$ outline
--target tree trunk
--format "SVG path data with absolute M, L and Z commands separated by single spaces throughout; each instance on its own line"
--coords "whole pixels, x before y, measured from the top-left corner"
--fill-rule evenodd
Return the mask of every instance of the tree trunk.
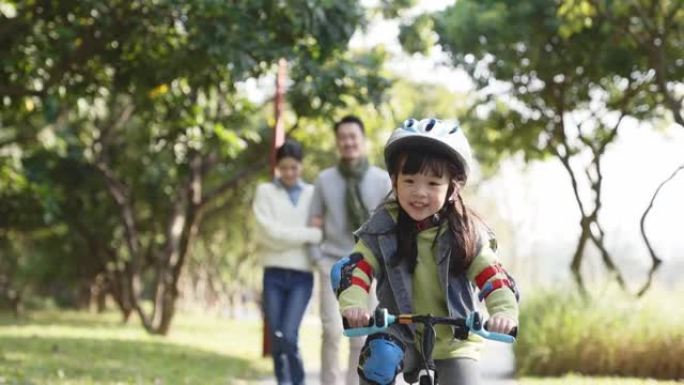
M 98 314 L 104 313 L 106 310 L 106 291 L 102 291 L 98 292 L 95 298 L 96 310 Z
M 580 293 L 584 298 L 588 298 L 589 296 L 581 271 L 581 266 L 587 241 L 589 238 L 589 224 L 584 216 L 580 222 L 581 230 L 580 236 L 575 250 L 571 264 L 571 271 L 576 284 Z
M 167 244 L 163 255 L 159 257 L 159 261 L 156 271 L 156 281 L 154 305 L 152 314 L 148 321 L 143 323 L 147 331 L 153 334 L 167 335 L 176 309 L 175 304 L 179 294 L 178 284 L 184 263 L 192 241 L 196 235 L 200 218 L 199 207 L 198 203 L 201 192 L 196 180 L 192 179 L 187 188 L 182 191 L 187 194 L 182 199 L 178 199 L 174 207 L 174 214 L 170 221 L 167 232 Z M 192 162 L 198 171 L 200 165 Z
M 614 277 L 622 289 L 626 289 L 624 280 L 605 246 L 604 232 L 599 222 L 599 213 L 602 206 L 602 187 L 603 177 L 601 169 L 601 161 L 607 146 L 615 139 L 620 125 L 625 115 L 624 109 L 627 101 L 633 96 L 634 91 L 631 80 L 630 85 L 624 95 L 621 105 L 621 115 L 617 122 L 611 127 L 605 127 L 598 116 L 592 114 L 591 122 L 598 124 L 606 134 L 594 137 L 586 136 L 583 132 L 583 122 L 577 124 L 579 141 L 590 150 L 592 155 L 591 162 L 585 169 L 586 179 L 593 194 L 593 208 L 589 209 L 587 203 L 582 199 L 579 189 L 578 176 L 571 166 L 570 161 L 574 155 L 580 152 L 581 148 L 573 147 L 565 132 L 565 121 L 563 117 L 563 108 L 558 109 L 561 118 L 555 129 L 555 136 L 556 146 L 553 151 L 555 156 L 559 159 L 570 177 L 574 195 L 581 217 L 580 223 L 581 227 L 580 237 L 571 264 L 571 271 L 582 296 L 588 298 L 588 292 L 581 273 L 581 266 L 587 241 L 591 241 L 599 249 L 603 263 Z M 592 232 L 592 224 L 595 228 L 597 233 Z
M 178 291 L 176 288 L 171 276 L 167 273 L 161 273 L 164 275 L 158 281 L 156 289 L 152 315 L 146 318 L 148 321 L 143 321 L 143 325 L 150 334 L 161 335 L 167 335 L 169 331 L 175 312 L 176 306 L 176 300 L 178 296 Z
M 615 264 L 610 254 L 607 250 L 605 246 L 605 239 L 603 230 L 600 225 L 597 219 L 592 222 L 597 228 L 599 232 L 598 236 L 592 232 L 590 236 L 594 244 L 599 250 L 604 265 L 615 280 L 618 284 L 622 290 L 627 291 L 627 287 L 624 278 Z
M 131 294 L 128 290 L 129 285 L 127 276 L 120 272 L 112 272 L 110 276 L 109 292 L 112 296 L 119 309 L 122 316 L 122 323 L 126 324 L 130 318 L 130 316 L 134 310 L 131 299 Z
M 98 314 L 103 313 L 106 309 L 106 297 L 108 290 L 108 281 L 104 273 L 98 273 L 92 281 L 89 288 L 89 308 L 94 305 L 95 310 Z
M 4 300 L 6 300 L 15 318 L 18 318 L 23 315 L 23 304 L 21 292 L 10 287 L 9 285 L 5 286 L 0 287 L 0 301 L 3 300 L 2 296 L 5 296 Z
M 211 164 L 198 153 L 191 154 L 189 165 L 190 177 L 178 186 L 175 196 L 175 204 L 166 231 L 166 244 L 155 262 L 156 275 L 154 291 L 155 295 L 152 313 L 148 314 L 141 306 L 142 290 L 141 277 L 147 267 L 143 262 L 147 259 L 143 249 L 132 202 L 131 189 L 119 180 L 110 165 L 104 151 L 99 151 L 95 165 L 105 181 L 110 195 L 119 207 L 121 225 L 124 230 L 127 250 L 130 257 L 125 263 L 124 270 L 113 275 L 118 282 L 112 291 L 126 321 L 131 311 L 136 312 L 148 333 L 164 335 L 168 333 L 176 309 L 175 303 L 179 295 L 178 282 L 192 241 L 196 235 L 205 210 L 224 193 L 238 185 L 241 181 L 262 170 L 266 163 L 263 159 L 257 160 L 209 193 L 203 195 L 202 186 L 202 178 L 215 163 Z M 106 148 L 108 135 L 103 135 L 102 148 Z
M 664 186 L 675 177 L 677 173 L 684 169 L 684 165 L 680 165 L 673 173 L 658 186 L 640 220 L 640 229 L 642 237 L 651 257 L 652 265 L 645 283 L 637 294 L 640 298 L 647 292 L 651 285 L 656 271 L 662 262 L 662 259 L 658 257 L 646 233 L 645 226 L 646 219 L 651 210 L 658 195 Z
M 81 279 L 78 285 L 77 290 L 75 301 L 75 305 L 76 309 L 81 310 L 89 310 L 90 305 L 92 297 L 91 292 L 92 280 L 84 278 L 85 279 Z

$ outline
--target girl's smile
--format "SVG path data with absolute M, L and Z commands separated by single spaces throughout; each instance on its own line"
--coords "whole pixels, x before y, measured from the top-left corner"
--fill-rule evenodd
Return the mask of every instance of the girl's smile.
M 439 177 L 427 169 L 427 173 L 405 174 L 401 172 L 396 182 L 396 190 L 397 199 L 400 205 L 413 220 L 420 221 L 438 212 L 445 203 L 450 181 L 446 175 Z

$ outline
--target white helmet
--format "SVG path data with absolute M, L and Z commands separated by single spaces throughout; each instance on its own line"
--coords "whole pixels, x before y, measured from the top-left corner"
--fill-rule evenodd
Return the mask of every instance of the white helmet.
M 433 149 L 448 156 L 453 160 L 463 165 L 466 180 L 471 172 L 472 164 L 472 158 L 469 144 L 459 125 L 456 121 L 442 121 L 434 118 L 418 120 L 412 118 L 403 122 L 402 126 L 398 128 L 392 133 L 385 146 L 384 154 L 386 165 L 391 168 L 390 159 L 399 150 L 412 147 L 418 147 L 422 148 Z

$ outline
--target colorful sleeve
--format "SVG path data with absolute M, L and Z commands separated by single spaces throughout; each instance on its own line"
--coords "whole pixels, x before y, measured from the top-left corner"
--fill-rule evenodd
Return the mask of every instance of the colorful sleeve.
M 485 244 L 482 248 L 479 254 L 472 262 L 467 271 L 468 279 L 478 287 L 480 300 L 484 300 L 488 311 L 490 315 L 497 314 L 506 316 L 514 320 L 518 319 L 519 311 L 514 286 L 515 284 L 499 262 L 496 254 L 490 247 Z
M 352 307 L 367 307 L 370 288 L 375 272 L 379 267 L 378 261 L 370 250 L 363 241 L 359 240 L 356 245 L 350 256 L 344 258 L 335 264 L 331 273 L 331 279 L 333 283 L 333 288 L 336 292 L 339 303 L 340 312 Z

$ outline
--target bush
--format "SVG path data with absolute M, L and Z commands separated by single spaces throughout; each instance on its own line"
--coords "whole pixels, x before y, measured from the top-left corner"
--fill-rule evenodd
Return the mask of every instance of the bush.
M 517 370 L 519 375 L 557 376 L 569 373 L 579 373 L 587 375 L 645 377 L 664 379 L 684 379 L 684 309 L 681 292 L 653 292 L 641 299 L 615 294 L 596 295 L 592 301 L 585 301 L 572 291 L 546 291 L 527 299 L 521 304 L 521 334 L 516 346 Z

